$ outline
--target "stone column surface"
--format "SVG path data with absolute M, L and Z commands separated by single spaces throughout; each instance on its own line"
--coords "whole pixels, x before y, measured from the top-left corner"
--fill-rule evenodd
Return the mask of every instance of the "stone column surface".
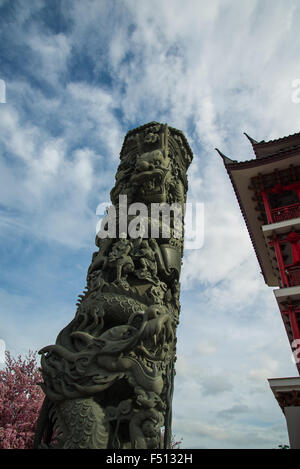
M 165 124 L 152 122 L 127 132 L 120 154 L 120 161 L 111 195 L 111 201 L 96 237 L 97 250 L 93 255 L 88 271 L 86 288 L 79 297 L 74 318 L 59 334 L 55 343 L 40 350 L 43 381 L 41 385 L 46 396 L 38 419 L 35 438 L 35 448 L 126 449 L 152 449 L 169 447 L 171 436 L 172 406 L 176 353 L 176 329 L 179 322 L 180 302 L 180 275 L 183 253 L 184 236 L 183 217 L 188 185 L 186 172 L 194 156 L 182 132 Z

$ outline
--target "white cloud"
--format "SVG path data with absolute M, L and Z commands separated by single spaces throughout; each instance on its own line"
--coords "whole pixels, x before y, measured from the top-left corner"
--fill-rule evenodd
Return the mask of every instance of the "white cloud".
M 279 365 L 278 361 L 269 357 L 263 358 L 262 356 L 262 359 L 263 367 L 249 370 L 248 376 L 251 381 L 262 383 L 266 376 L 275 376 L 279 367 Z
M 45 80 L 56 86 L 62 73 L 66 71 L 67 62 L 71 49 L 68 39 L 64 34 L 48 35 L 42 34 L 40 30 L 29 35 L 26 42 L 31 48 L 35 54 L 36 65 L 38 68 L 38 74 Z
M 203 379 L 201 379 L 201 385 L 203 396 L 215 396 L 222 393 L 229 391 L 232 391 L 233 387 L 233 385 L 230 381 L 228 377 L 225 375 L 224 376 L 220 375 L 210 375 L 208 376 L 207 376 Z
M 211 343 L 211 342 L 200 340 L 197 344 L 195 348 L 196 352 L 200 354 L 201 355 L 214 354 L 217 350 L 217 349 L 216 345 Z
M 0 167 L 0 197 L 7 210 L 0 212 L 0 222 L 7 237 L 17 232 L 77 249 L 87 245 L 93 248 L 95 218 L 94 213 L 99 202 L 108 200 L 124 135 L 128 129 L 152 120 L 163 121 L 184 131 L 195 153 L 195 158 L 189 172 L 189 201 L 205 203 L 204 246 L 199 251 L 186 251 L 182 275 L 182 304 L 181 323 L 178 330 L 178 355 L 174 410 L 176 435 L 195 447 L 205 446 L 271 447 L 285 437 L 284 422 L 266 382 L 266 378 L 297 372 L 289 358 L 289 347 L 272 292 L 263 283 L 253 248 L 223 164 L 214 150 L 216 146 L 235 160 L 253 159 L 252 148 L 242 134 L 245 130 L 258 140 L 275 138 L 298 131 L 300 126 L 299 107 L 291 100 L 293 80 L 300 77 L 299 52 L 299 7 L 294 0 L 278 1 L 270 8 L 267 2 L 248 0 L 239 3 L 227 0 L 191 0 L 185 4 L 178 0 L 155 0 L 148 2 L 125 1 L 113 6 L 108 2 L 85 0 L 65 4 L 63 10 L 72 24 L 66 33 L 43 32 L 40 23 L 28 27 L 32 13 L 40 11 L 44 3 L 33 1 L 31 7 L 20 7 L 11 26 L 19 42 L 29 46 L 31 53 L 31 67 L 37 82 L 53 85 L 52 94 L 46 95 L 29 75 L 11 76 L 7 83 L 7 105 L 1 105 L 0 131 L 2 136 Z M 39 342 L 50 343 L 58 318 L 50 314 L 42 319 L 44 336 L 38 337 L 40 318 L 32 317 L 26 298 L 11 298 L 10 318 L 5 317 L 5 333 L 11 343 L 18 334 L 20 349 Z M 78 57 L 86 59 L 85 79 L 67 75 L 71 61 L 75 72 Z M 220 423 L 216 415 L 225 410 L 245 409 L 245 413 L 236 414 L 235 423 Z M 17 310 L 28 312 L 28 318 L 21 332 Z M 257 392 L 261 401 L 262 410 L 256 407 Z M 262 426 L 267 420 L 271 428 Z
M 206 448 L 210 449 L 215 448 L 236 448 L 246 448 L 250 449 L 255 448 L 264 448 L 275 449 L 282 441 L 285 442 L 287 437 L 286 433 L 281 431 L 276 425 L 269 426 L 264 428 L 258 424 L 249 424 L 244 426 L 237 424 L 230 419 L 226 422 L 219 420 L 214 423 L 206 423 L 190 419 L 174 419 L 174 431 L 177 436 L 182 436 L 183 440 L 182 448 Z

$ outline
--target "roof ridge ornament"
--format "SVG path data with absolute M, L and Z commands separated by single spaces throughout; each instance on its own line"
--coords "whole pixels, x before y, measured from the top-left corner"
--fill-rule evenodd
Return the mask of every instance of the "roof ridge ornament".
M 252 145 L 253 145 L 260 143 L 251 137 L 245 132 L 244 133 L 244 134 L 248 139 Z
M 219 154 L 222 158 L 225 165 L 226 165 L 236 162 L 228 157 L 217 148 L 214 149 L 219 153 Z

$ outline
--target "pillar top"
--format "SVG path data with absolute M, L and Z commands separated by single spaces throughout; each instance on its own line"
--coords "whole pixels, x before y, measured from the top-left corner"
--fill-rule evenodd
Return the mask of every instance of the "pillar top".
M 278 378 L 268 379 L 269 384 L 274 395 L 277 401 L 283 412 L 286 407 L 294 406 L 296 407 L 300 406 L 300 377 L 289 377 L 285 378 Z

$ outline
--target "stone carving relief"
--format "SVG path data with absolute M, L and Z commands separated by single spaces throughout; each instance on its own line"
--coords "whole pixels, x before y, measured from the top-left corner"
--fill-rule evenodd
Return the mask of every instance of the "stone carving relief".
M 171 435 L 172 401 L 176 354 L 176 330 L 179 320 L 180 271 L 183 252 L 183 235 L 179 239 L 174 236 L 173 220 L 171 216 L 170 238 L 141 236 L 134 238 L 119 232 L 116 238 L 96 238 L 97 251 L 93 255 L 87 275 L 87 284 L 83 294 L 79 296 L 75 317 L 58 335 L 55 344 L 44 347 L 41 352 L 42 387 L 46 395 L 38 421 L 35 440 L 35 448 L 126 448 L 169 448 Z M 129 132 L 125 137 L 111 198 L 119 222 L 119 195 L 126 195 L 128 204 L 139 201 L 149 207 L 151 203 L 185 205 L 187 186 L 186 172 L 192 159 L 192 153 L 183 133 L 164 124 L 150 123 Z M 165 427 L 164 442 L 161 438 L 161 427 Z M 151 226 L 151 214 L 145 222 Z M 164 223 L 159 219 L 160 230 Z M 127 220 L 135 219 L 134 215 Z

